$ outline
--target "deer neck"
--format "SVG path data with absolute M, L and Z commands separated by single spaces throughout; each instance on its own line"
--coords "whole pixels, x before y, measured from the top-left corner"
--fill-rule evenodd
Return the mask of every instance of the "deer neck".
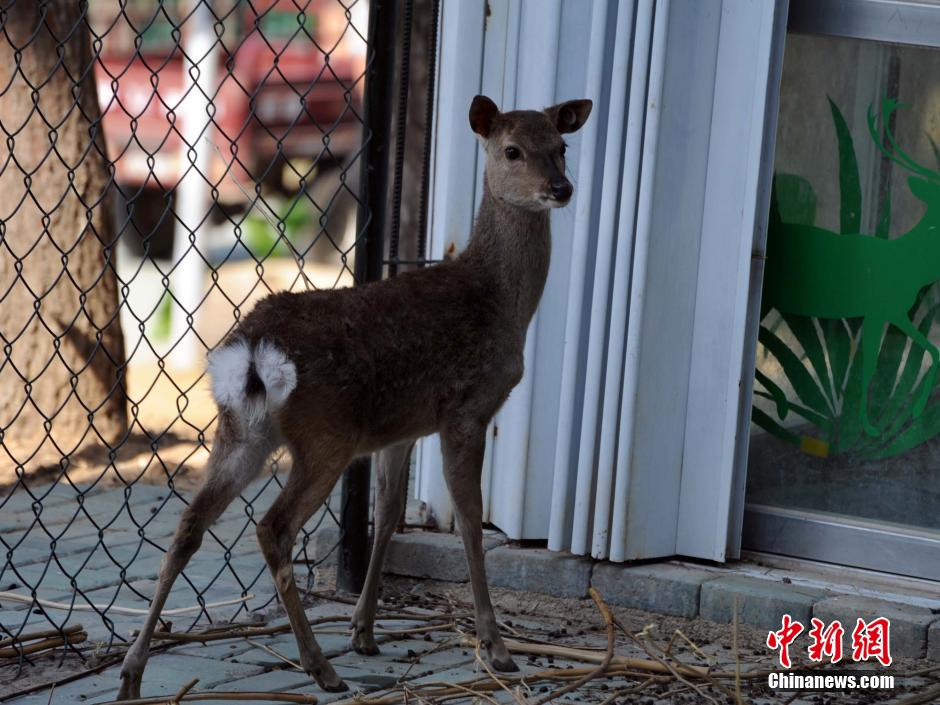
M 493 196 L 484 179 L 484 192 L 472 235 L 464 256 L 479 266 L 490 275 L 495 297 L 524 332 L 535 312 L 547 278 L 551 251 L 549 210 L 529 211 L 509 204 Z

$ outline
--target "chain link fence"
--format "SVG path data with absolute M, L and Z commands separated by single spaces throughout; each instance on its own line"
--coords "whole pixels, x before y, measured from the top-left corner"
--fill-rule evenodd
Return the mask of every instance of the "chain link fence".
M 19 0 L 0 2 L 0 129 L 4 145 L 0 169 L 0 546 L 0 643 L 43 627 L 60 633 L 79 616 L 103 624 L 109 646 L 126 639 L 152 595 L 153 581 L 189 492 L 198 482 L 212 442 L 217 417 L 204 372 L 204 359 L 258 299 L 271 292 L 353 285 L 354 256 L 370 212 L 359 196 L 369 7 L 366 0 Z M 290 456 L 275 456 L 264 476 L 230 507 L 202 545 L 213 560 L 186 571 L 168 606 L 180 608 L 176 628 L 212 618 L 243 619 L 275 600 L 263 561 L 249 560 L 255 525 L 281 485 Z M 312 550 L 313 531 L 338 519 L 329 506 L 304 529 L 296 553 L 311 575 L 327 552 Z M 218 593 L 236 600 L 224 609 L 210 601 Z

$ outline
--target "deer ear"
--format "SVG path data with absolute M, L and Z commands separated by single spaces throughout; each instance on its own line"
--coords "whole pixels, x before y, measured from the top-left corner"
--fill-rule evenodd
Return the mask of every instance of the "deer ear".
M 483 138 L 487 138 L 491 132 L 494 120 L 500 113 L 495 103 L 488 97 L 481 95 L 477 95 L 472 101 L 469 112 L 469 120 L 472 130 Z
M 559 133 L 568 133 L 575 132 L 583 126 L 592 111 L 592 100 L 582 99 L 569 101 L 546 108 L 545 112 L 555 125 Z

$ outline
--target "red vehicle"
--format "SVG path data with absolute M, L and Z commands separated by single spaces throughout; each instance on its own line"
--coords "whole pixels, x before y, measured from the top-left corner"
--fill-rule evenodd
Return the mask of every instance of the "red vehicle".
M 336 0 L 252 0 L 216 0 L 210 4 L 218 21 L 212 29 L 220 36 L 213 53 L 200 61 L 216 61 L 213 125 L 200 145 L 210 151 L 209 177 L 218 185 L 220 202 L 235 205 L 247 201 L 260 179 L 270 187 L 280 187 L 287 159 L 300 171 L 345 161 L 360 143 L 359 119 L 366 48 L 365 27 L 368 13 L 366 0 L 354 4 L 348 20 L 345 6 Z M 191 0 L 128 1 L 123 12 L 112 0 L 92 0 L 91 25 L 102 41 L 96 72 L 108 148 L 120 183 L 164 192 L 179 182 L 183 123 L 189 117 L 184 99 L 184 55 L 188 32 L 194 31 Z

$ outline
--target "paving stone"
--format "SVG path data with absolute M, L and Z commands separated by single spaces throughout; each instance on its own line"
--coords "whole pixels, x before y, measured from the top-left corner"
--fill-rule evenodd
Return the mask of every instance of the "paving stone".
M 21 545 L 9 551 L 5 551 L 1 557 L 5 560 L 11 560 L 13 564 L 18 567 L 40 562 L 44 562 L 48 559 L 50 552 L 48 546 L 42 547 Z M 15 543 L 14 539 L 7 539 L 8 543 Z M 0 531 L 1 536 L 3 531 Z
M 367 692 L 378 690 L 394 685 L 400 677 L 409 672 L 411 664 L 392 661 L 379 656 L 363 656 L 351 650 L 343 654 L 330 659 L 334 668 L 353 690 L 360 689 Z
M 928 626 L 927 649 L 927 658 L 933 661 L 940 662 L 940 619 L 937 619 Z
M 143 697 L 172 695 L 183 685 L 195 677 L 200 678 L 199 689 L 208 689 L 230 682 L 234 679 L 247 677 L 262 672 L 257 667 L 229 662 L 171 654 L 154 654 L 150 659 L 144 674 L 141 691 Z M 115 698 L 119 682 L 120 666 L 115 666 L 98 674 L 94 674 L 56 688 L 54 703 L 89 703 L 104 702 Z M 21 705 L 33 705 L 29 699 L 23 698 L 12 701 Z M 44 699 L 35 701 L 45 705 L 49 696 L 46 690 Z
M 38 564 L 17 569 L 18 575 L 11 573 L 4 577 L 2 584 L 7 588 L 14 583 L 18 586 L 11 590 L 27 596 L 34 587 L 39 597 L 44 598 L 52 594 L 71 593 L 73 589 L 71 585 L 73 577 L 62 572 L 54 562 L 48 564 Z M 9 577 L 10 583 L 6 582 Z
M 142 692 L 155 695 L 172 694 L 182 685 L 195 677 L 200 677 L 199 688 L 209 689 L 226 684 L 237 678 L 242 678 L 262 672 L 262 669 L 250 664 L 245 664 L 230 660 L 221 661 L 196 656 L 171 654 L 165 655 L 158 654 L 151 657 L 144 675 Z M 119 675 L 119 668 L 114 674 Z
M 289 691 L 300 690 L 314 694 L 319 694 L 319 689 L 313 678 L 303 672 L 287 667 L 287 668 L 269 671 L 236 680 L 231 680 L 216 686 L 212 690 L 241 691 Z M 243 701 L 234 701 L 248 703 L 257 701 L 247 700 Z
M 734 604 L 736 599 L 739 622 L 766 629 L 779 629 L 783 615 L 788 614 L 795 620 L 808 624 L 812 614 L 813 604 L 828 596 L 824 590 L 786 583 L 741 576 L 728 576 L 704 582 L 701 586 L 699 612 L 702 618 L 721 623 L 733 622 Z
M 844 643 L 845 654 L 852 655 L 852 633 L 859 618 L 869 621 L 878 617 L 887 617 L 890 621 L 890 644 L 892 657 L 900 657 L 923 658 L 927 653 L 928 626 L 937 619 L 930 609 L 870 598 L 848 595 L 838 595 L 818 602 L 813 609 L 813 616 L 827 623 L 838 619 L 845 630 Z
M 555 596 L 580 598 L 586 596 L 589 589 L 593 564 L 591 560 L 567 554 L 540 549 L 521 549 L 508 546 L 498 546 L 486 553 L 485 562 L 488 581 L 491 586 L 538 592 Z
M 323 653 L 329 658 L 344 654 L 349 650 L 350 634 L 320 634 L 315 635 Z M 299 662 L 299 651 L 293 633 L 287 633 L 269 641 L 258 639 L 257 642 L 273 649 L 283 656 L 295 662 Z M 233 658 L 239 662 L 253 664 L 270 668 L 285 664 L 282 660 L 258 646 Z
M 469 578 L 462 541 L 456 534 L 446 533 L 417 532 L 394 535 L 390 543 L 384 567 L 384 572 L 420 578 L 426 578 L 454 582 L 466 582 Z M 490 550 L 504 543 L 505 539 L 498 536 L 484 536 L 483 543 L 484 552 Z
M 435 668 L 450 667 L 466 659 L 458 649 L 456 644 L 448 648 L 441 648 L 441 641 L 424 642 L 421 646 L 413 647 L 417 661 L 412 672 L 420 672 Z
M 608 603 L 621 606 L 653 612 L 692 618 L 698 615 L 701 587 L 704 582 L 719 577 L 720 573 L 699 568 L 668 563 L 632 566 L 604 562 L 595 565 L 591 580 L 592 586 L 596 588 Z
M 448 668 L 426 669 L 422 672 L 417 672 L 414 677 L 409 679 L 409 682 L 418 683 L 431 683 L 440 682 L 451 683 L 467 681 L 487 676 L 486 672 L 476 660 L 472 652 L 467 656 L 458 651 L 455 659 Z M 525 669 L 524 665 L 517 661 L 521 668 Z
M 20 512 L 29 510 L 34 502 L 39 502 L 44 509 L 55 506 L 75 503 L 79 493 L 84 493 L 85 498 L 109 491 L 107 488 L 99 486 L 89 489 L 89 485 L 85 484 L 73 486 L 64 481 L 34 486 L 30 484 L 28 493 L 22 486 L 17 486 L 16 491 L 11 495 L 4 493 L 0 508 L 5 512 Z
M 321 619 L 326 617 L 339 618 L 340 621 L 332 622 L 325 626 L 330 626 L 334 624 L 339 628 L 343 628 L 349 625 L 351 616 L 354 610 L 354 606 L 346 603 L 338 603 L 330 601 L 325 601 L 304 610 L 309 620 Z
M 103 550 L 92 555 L 83 566 L 84 559 L 71 561 L 61 560 L 63 567 L 74 575 L 79 588 L 86 591 L 119 584 L 122 580 L 121 572 L 124 571 L 124 579 L 131 581 L 143 579 L 155 579 L 158 575 L 163 556 L 148 552 L 136 556 L 128 555 L 112 560 Z

